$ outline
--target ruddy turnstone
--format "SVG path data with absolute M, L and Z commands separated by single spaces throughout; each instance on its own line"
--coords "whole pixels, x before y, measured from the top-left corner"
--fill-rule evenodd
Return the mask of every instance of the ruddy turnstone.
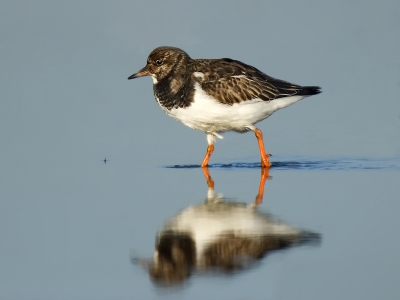
M 207 152 L 200 167 L 207 166 L 214 147 L 215 137 L 222 138 L 219 133 L 226 131 L 245 132 L 249 130 L 253 131 L 258 141 L 262 167 L 270 167 L 271 164 L 265 151 L 262 135 L 262 131 L 253 125 L 268 117 L 274 112 L 306 97 L 320 93 L 320 86 L 301 86 L 271 77 L 256 68 L 236 60 L 227 58 L 217 59 L 193 59 L 184 51 L 178 48 L 162 46 L 153 50 L 148 57 L 146 66 L 127 79 L 132 79 L 144 76 L 151 76 L 153 80 L 153 87 L 155 98 L 163 110 L 170 116 L 188 126 L 206 133 L 208 143 Z

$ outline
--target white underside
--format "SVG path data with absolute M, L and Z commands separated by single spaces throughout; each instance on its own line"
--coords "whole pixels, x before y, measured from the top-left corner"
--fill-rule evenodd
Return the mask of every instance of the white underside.
M 194 129 L 200 130 L 209 134 L 219 137 L 218 132 L 230 131 L 231 130 L 243 132 L 250 129 L 254 130 L 254 124 L 268 117 L 277 110 L 285 107 L 305 97 L 306 96 L 294 96 L 276 99 L 271 101 L 264 101 L 258 98 L 240 103 L 236 103 L 232 105 L 221 104 L 214 99 L 209 95 L 203 91 L 198 83 L 195 83 L 195 90 L 194 101 L 189 107 L 183 108 L 174 108 L 170 110 L 164 109 L 167 114 L 186 125 Z
M 186 209 L 168 221 L 165 225 L 164 230 L 177 232 L 188 233 L 193 237 L 196 245 L 197 261 L 201 260 L 203 253 L 207 246 L 215 241 L 225 234 L 232 234 L 242 237 L 249 237 L 266 236 L 271 235 L 278 236 L 299 235 L 301 231 L 277 220 L 267 214 L 258 212 L 253 206 L 240 205 L 232 203 L 225 203 L 223 204 L 207 204 L 190 207 Z M 163 231 L 160 231 L 161 236 Z

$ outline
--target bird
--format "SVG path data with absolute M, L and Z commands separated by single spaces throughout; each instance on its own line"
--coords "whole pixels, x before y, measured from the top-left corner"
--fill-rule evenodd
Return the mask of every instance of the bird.
M 179 48 L 167 46 L 156 47 L 149 55 L 145 67 L 127 78 L 132 79 L 149 75 L 153 81 L 153 90 L 156 101 L 166 114 L 179 121 L 190 128 L 202 131 L 206 134 L 208 145 L 201 167 L 206 167 L 214 150 L 214 143 L 216 138 L 223 138 L 220 133 L 228 131 L 244 132 L 253 131 L 257 139 L 261 161 L 261 167 L 270 167 L 271 163 L 265 150 L 262 131 L 253 125 L 267 118 L 276 111 L 309 96 L 319 94 L 322 90 L 317 86 L 302 86 L 271 77 L 253 66 L 229 58 L 213 59 L 192 59 L 186 52 Z

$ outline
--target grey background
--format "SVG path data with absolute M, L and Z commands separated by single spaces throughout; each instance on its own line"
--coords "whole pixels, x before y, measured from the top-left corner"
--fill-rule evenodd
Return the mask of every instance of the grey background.
M 152 255 L 155 234 L 167 217 L 192 204 L 200 203 L 207 193 L 201 170 L 170 170 L 161 166 L 176 164 L 200 164 L 206 148 L 205 136 L 165 116 L 154 100 L 151 80 L 147 78 L 128 81 L 127 77 L 144 66 L 150 50 L 162 44 L 183 48 L 193 58 L 231 57 L 253 65 L 272 76 L 299 84 L 321 86 L 324 93 L 304 100 L 281 111 L 259 124 L 264 133 L 267 151 L 273 154 L 272 161 L 347 157 L 372 161 L 388 157 L 389 165 L 397 166 L 400 153 L 400 33 L 400 5 L 398 1 L 220 1 L 141 1 L 2 1 L 0 8 L 0 231 L 0 299 L 155 299 L 164 297 L 174 299 L 195 298 L 270 299 L 377 299 L 394 299 L 400 292 L 397 284 L 399 243 L 394 235 L 399 223 L 397 216 L 400 175 L 397 167 L 387 170 L 365 170 L 362 161 L 357 170 L 270 170 L 274 179 L 267 182 L 265 203 L 262 208 L 292 223 L 321 233 L 324 239 L 321 247 L 295 249 L 266 258 L 258 269 L 233 277 L 193 277 L 188 287 L 171 291 L 159 290 L 152 285 L 144 271 L 128 262 L 130 250 L 147 257 Z M 218 190 L 247 203 L 252 201 L 258 188 L 259 170 L 211 170 Z M 227 133 L 217 143 L 210 163 L 258 161 L 257 143 L 252 134 Z

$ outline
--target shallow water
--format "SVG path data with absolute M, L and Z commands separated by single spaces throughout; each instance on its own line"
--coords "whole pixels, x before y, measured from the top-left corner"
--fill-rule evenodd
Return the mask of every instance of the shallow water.
M 321 238 L 320 242 L 273 251 L 240 271 L 227 273 L 215 271 L 193 272 L 181 285 L 170 287 L 153 283 L 144 265 L 132 263 L 132 257 L 151 259 L 157 234 L 162 228 L 165 221 L 190 206 L 202 204 L 209 195 L 206 179 L 201 168 L 174 168 L 143 165 L 136 166 L 110 161 L 105 164 L 101 160 L 71 167 L 66 162 L 44 167 L 38 162 L 35 176 L 28 172 L 19 178 L 19 184 L 9 184 L 4 191 L 5 201 L 1 202 L 0 220 L 2 229 L 1 266 L 0 271 L 3 299 L 79 299 L 142 298 L 201 299 L 205 298 L 262 299 L 269 298 L 302 299 L 375 299 L 384 293 L 386 299 L 393 299 L 400 291 L 396 281 L 400 274 L 397 256 L 400 249 L 400 242 L 395 233 L 400 224 L 397 212 L 400 207 L 399 159 L 319 159 L 281 157 L 275 160 L 266 178 L 263 201 L 258 207 L 260 212 L 266 212 L 292 226 L 318 233 Z M 262 172 L 251 163 L 212 164 L 209 173 L 215 183 L 216 198 L 221 191 L 228 201 L 252 204 L 259 195 Z
M 378 170 L 400 170 L 400 159 L 396 158 L 373 159 L 369 158 L 346 158 L 341 158 L 330 159 L 310 158 L 304 158 L 288 160 L 278 158 L 278 161 L 274 160 L 270 169 L 289 169 L 296 170 L 294 169 L 313 170 L 367 170 L 371 169 Z M 243 162 L 232 162 L 234 163 L 217 164 L 219 163 L 211 164 L 210 163 L 209 168 L 245 168 L 249 169 L 256 168 L 260 168 L 261 163 Z M 172 165 L 164 167 L 168 168 L 199 168 L 201 165 Z

